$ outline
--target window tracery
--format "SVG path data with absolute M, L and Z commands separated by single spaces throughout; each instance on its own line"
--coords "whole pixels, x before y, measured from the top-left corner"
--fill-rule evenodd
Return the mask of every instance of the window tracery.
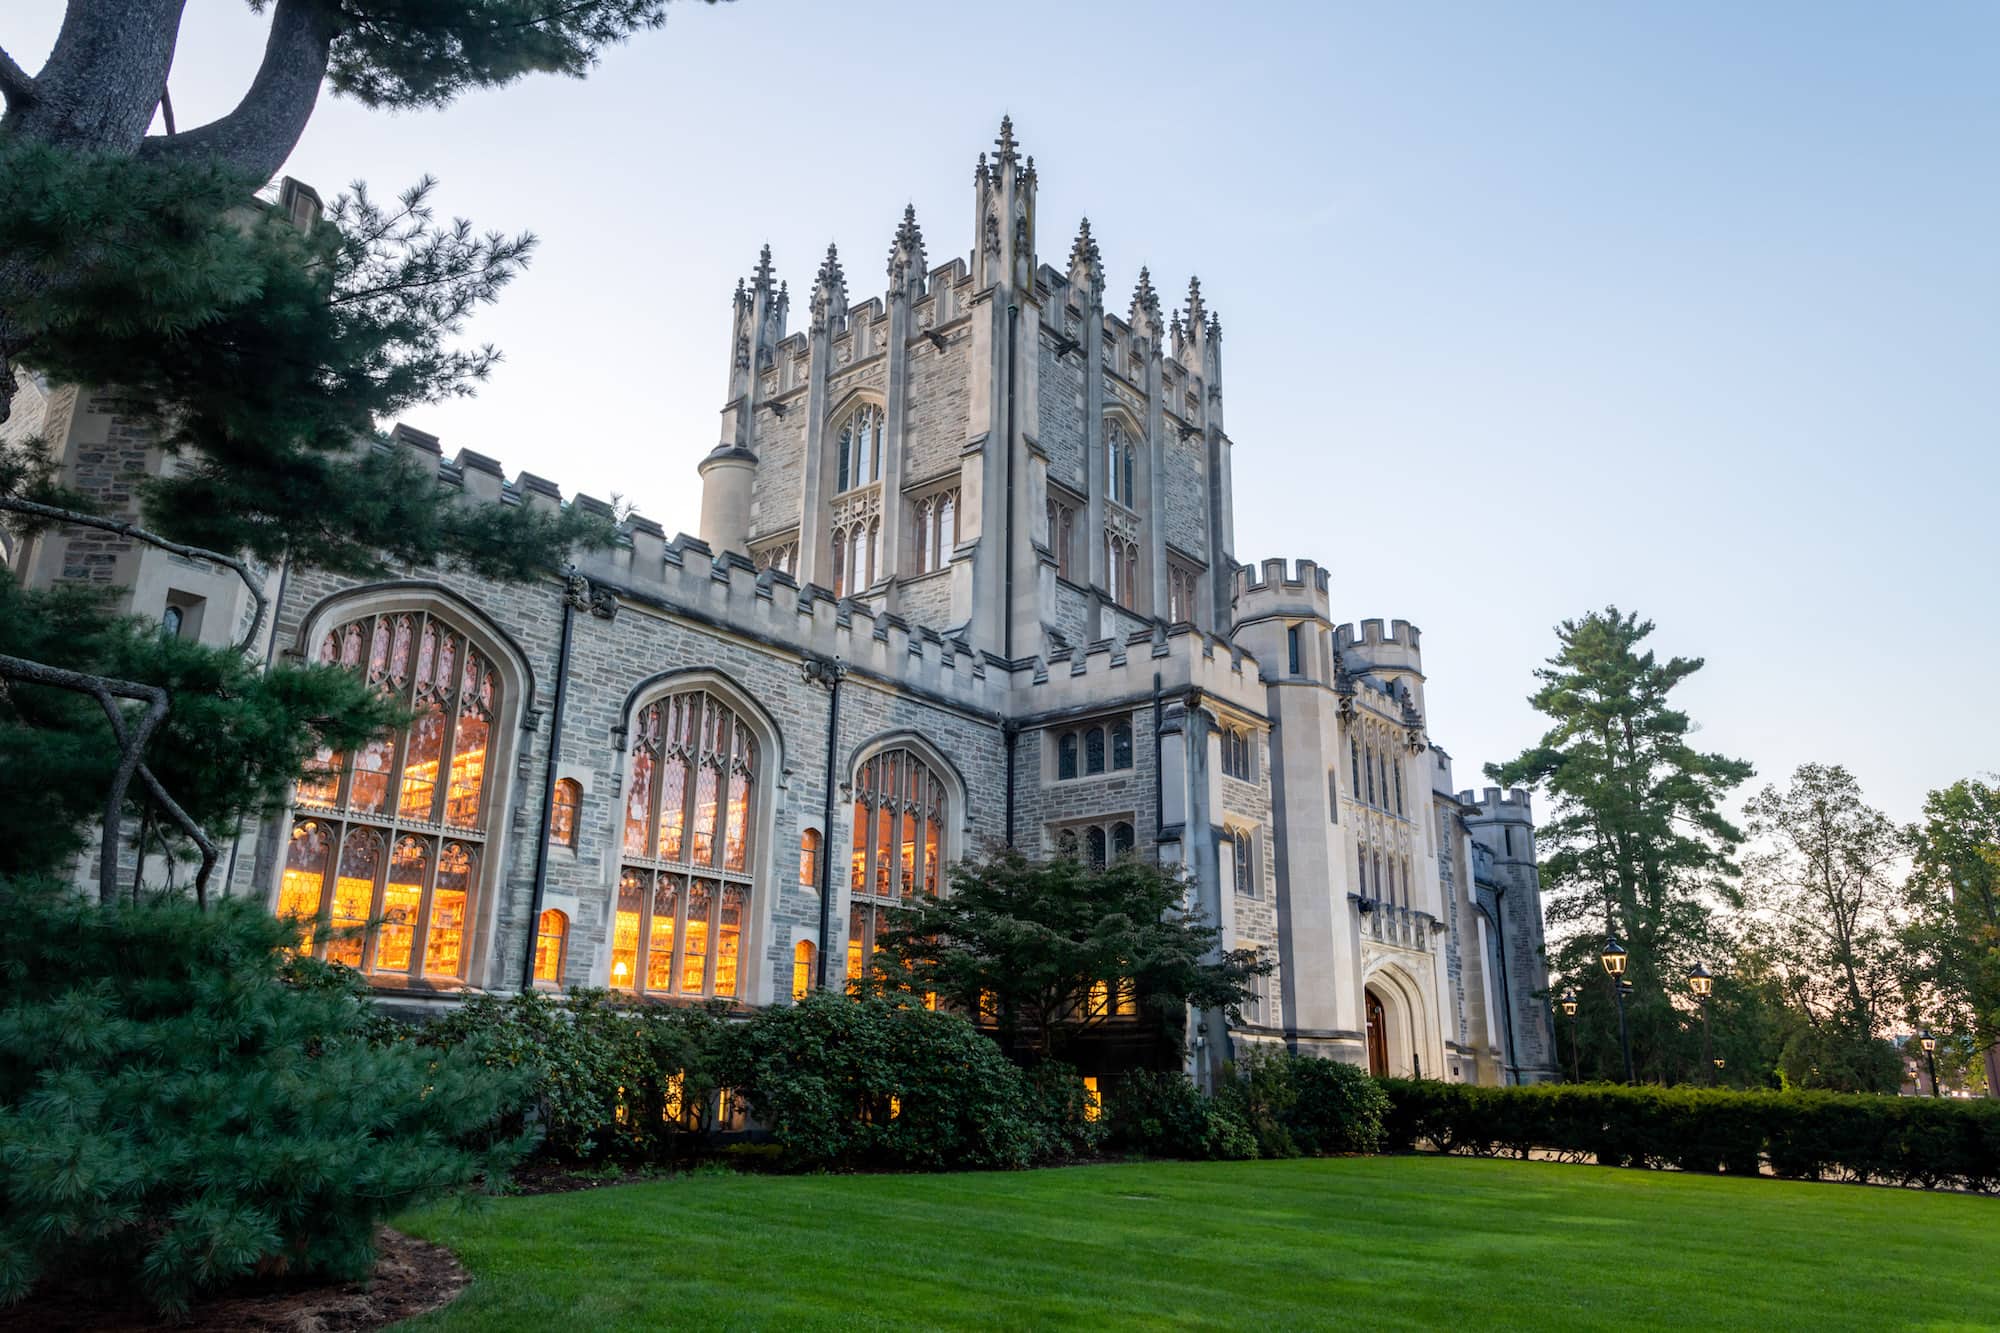
M 876 753 L 861 766 L 853 786 L 850 900 L 846 977 L 858 981 L 889 923 L 887 909 L 923 897 L 936 898 L 942 889 L 948 803 L 945 783 L 918 754 L 905 747 Z
M 365 615 L 325 632 L 316 650 L 317 662 L 362 673 L 369 684 L 414 713 L 411 723 L 344 756 L 322 749 L 295 788 L 295 815 L 280 883 L 278 910 L 341 932 L 314 946 L 325 957 L 376 976 L 463 978 L 466 935 L 481 859 L 486 853 L 487 775 L 502 768 L 488 759 L 501 697 L 494 667 L 462 631 L 422 610 Z
M 733 709 L 710 693 L 692 690 L 666 696 L 642 708 L 633 727 L 632 768 L 625 795 L 621 873 L 613 930 L 610 984 L 616 989 L 692 997 L 739 998 L 742 938 L 753 893 L 751 833 L 759 791 L 758 745 L 753 733 Z
M 856 406 L 841 423 L 836 432 L 836 448 L 837 464 L 836 491 L 842 493 L 880 479 L 883 416 L 881 408 L 873 403 L 865 402 Z
M 1120 718 L 1076 727 L 1057 733 L 1055 741 L 1055 777 L 1059 781 L 1132 769 L 1134 765 L 1133 731 L 1129 719 Z
M 942 569 L 949 562 L 960 539 L 959 524 L 959 488 L 954 486 L 920 497 L 914 502 L 912 511 L 915 549 L 914 573 L 924 573 Z

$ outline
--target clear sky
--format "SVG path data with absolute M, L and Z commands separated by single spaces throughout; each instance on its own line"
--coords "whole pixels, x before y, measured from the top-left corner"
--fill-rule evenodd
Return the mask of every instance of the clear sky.
M 544 238 L 536 264 L 474 328 L 508 357 L 478 398 L 412 413 L 411 423 L 582 492 L 623 495 L 673 531 L 697 526 L 696 460 L 713 444 L 726 383 L 728 294 L 768 239 L 802 324 L 806 289 L 829 240 L 839 242 L 855 301 L 879 289 L 894 223 L 913 201 L 934 263 L 971 248 L 971 167 L 1007 110 L 1040 171 L 1039 246 L 1059 267 L 1084 213 L 1104 248 L 1112 307 L 1122 311 L 1142 262 L 1171 304 L 1195 272 L 1224 325 L 1224 384 L 1235 459 L 1238 559 L 1311 555 L 1333 569 L 1336 618 L 1406 617 L 1424 629 L 1433 732 L 1455 756 L 1461 788 L 1541 734 L 1525 699 L 1558 620 L 1613 601 L 1658 621 L 1657 648 L 1709 661 L 1682 693 L 1708 747 L 1753 760 L 1762 783 L 1807 760 L 1848 764 L 1878 805 L 1910 819 L 1927 788 L 2000 767 L 2000 363 L 2000 7 L 1990 3 L 1254 4 L 743 0 L 676 6 L 666 27 L 611 52 L 586 83 L 541 78 L 429 113 L 388 116 L 325 100 L 287 170 L 330 195 L 357 177 L 384 193 L 433 173 L 443 210 Z M 183 127 L 228 109 L 255 71 L 264 22 L 235 0 L 193 0 L 171 88 Z M 61 16 L 57 0 L 9 0 L 0 41 L 32 70 Z

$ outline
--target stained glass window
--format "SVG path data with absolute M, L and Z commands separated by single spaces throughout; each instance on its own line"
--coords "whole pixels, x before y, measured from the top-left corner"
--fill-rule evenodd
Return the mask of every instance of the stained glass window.
M 613 985 L 657 995 L 740 997 L 743 936 L 749 922 L 758 806 L 759 747 L 754 733 L 733 709 L 712 694 L 693 689 L 658 699 L 641 709 L 632 726 L 632 775 L 626 805 L 625 863 L 618 928 L 614 933 Z M 805 878 L 817 841 L 801 840 L 800 871 Z
M 319 663 L 361 672 L 370 685 L 414 715 L 408 726 L 365 743 L 349 756 L 322 748 L 294 790 L 299 809 L 279 889 L 278 909 L 335 929 L 322 948 L 325 957 L 379 976 L 465 977 L 465 945 L 485 839 L 489 762 L 501 698 L 499 679 L 489 659 L 458 627 L 425 611 L 400 611 L 364 616 L 326 631 L 313 654 Z M 325 879 L 329 860 L 336 867 L 330 893 Z M 567 818 L 574 838 L 574 804 Z

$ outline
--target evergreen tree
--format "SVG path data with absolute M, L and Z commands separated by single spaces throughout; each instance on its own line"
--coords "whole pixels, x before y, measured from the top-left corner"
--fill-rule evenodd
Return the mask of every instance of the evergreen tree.
M 395 1213 L 504 1170 L 522 1146 L 500 1130 L 525 1099 L 533 1072 L 489 1069 L 476 1051 L 371 1041 L 378 1021 L 363 984 L 337 966 L 285 956 L 297 929 L 241 899 L 203 911 L 175 896 L 112 909 L 86 904 L 59 888 L 0 880 L 0 977 L 0 1269 L 0 1305 L 18 1300 L 43 1278 L 85 1275 L 101 1290 L 141 1290 L 165 1312 L 183 1309 L 192 1297 L 253 1273 L 363 1277 L 372 1263 L 374 1226 Z
M 1128 855 L 1099 868 L 1069 857 L 1039 862 L 1008 848 L 951 867 L 951 894 L 898 911 L 893 929 L 882 934 L 877 984 L 935 995 L 967 1014 L 991 1017 L 1009 1048 L 1047 1058 L 1061 1039 L 1104 1024 L 1118 1007 L 1121 994 L 1177 1027 L 1187 1006 L 1236 1014 L 1253 978 L 1272 969 L 1251 950 L 1220 950 L 1220 931 L 1185 906 L 1186 885 L 1174 870 Z
M 2000 786 L 1970 778 L 1927 794 L 1922 820 L 1905 830 L 1913 868 L 1907 885 L 1914 915 L 1904 937 L 1913 954 L 1908 989 L 1918 1020 L 1970 1044 L 1989 1096 L 2000 1096 Z
M 1736 900 L 1732 856 L 1743 834 L 1720 813 L 1721 800 L 1753 773 L 1749 763 L 1692 748 L 1688 715 L 1670 706 L 1669 693 L 1704 665 L 1700 658 L 1659 659 L 1640 648 L 1655 626 L 1613 606 L 1558 626 L 1558 652 L 1536 674 L 1542 685 L 1529 702 L 1553 723 L 1540 742 L 1508 763 L 1487 766 L 1487 777 L 1503 784 L 1532 786 L 1547 792 L 1555 814 L 1538 830 L 1545 909 L 1557 936 L 1549 957 L 1553 974 L 1571 979 L 1585 1000 L 1586 1075 L 1623 1077 L 1611 983 L 1596 964 L 1607 933 L 1616 934 L 1628 951 L 1628 1019 L 1638 1077 L 1657 1081 L 1681 1076 L 1698 1061 L 1683 1054 L 1700 1033 L 1684 980 L 1690 967 L 1720 948 L 1712 906 Z

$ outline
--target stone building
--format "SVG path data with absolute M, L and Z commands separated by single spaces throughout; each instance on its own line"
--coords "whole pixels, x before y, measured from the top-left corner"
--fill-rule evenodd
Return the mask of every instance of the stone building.
M 519 587 L 421 571 L 370 584 L 304 567 L 270 571 L 270 658 L 342 663 L 401 695 L 418 713 L 409 731 L 334 762 L 339 778 L 301 784 L 288 815 L 245 830 L 227 855 L 228 891 L 372 931 L 332 948 L 408 1005 L 477 989 L 579 985 L 772 1005 L 860 966 L 891 903 L 941 887 L 941 867 L 987 843 L 1101 859 L 1129 852 L 1177 865 L 1229 947 L 1253 947 L 1277 964 L 1237 1023 L 1191 1015 L 1186 1067 L 1206 1080 L 1241 1042 L 1275 1042 L 1400 1074 L 1493 1082 L 1554 1076 L 1531 814 L 1524 793 L 1454 793 L 1448 756 L 1429 737 L 1419 630 L 1404 621 L 1336 621 L 1328 570 L 1310 560 L 1238 563 L 1219 320 L 1195 280 L 1170 314 L 1144 270 L 1123 313 L 1108 308 L 1098 244 L 1083 222 L 1059 267 L 1041 262 L 1034 167 L 1005 123 L 973 173 L 970 249 L 933 266 L 913 210 L 892 231 L 884 292 L 852 301 L 843 262 L 829 246 L 796 331 L 767 247 L 730 304 L 727 403 L 702 475 L 700 534 L 672 539 L 645 518 L 628 519 L 615 548 L 579 556 L 573 576 Z M 102 535 L 55 532 L 9 548 L 8 561 L 28 582 L 103 581 L 174 632 L 226 643 L 248 608 L 234 575 Z M 165 466 L 112 397 L 25 378 L 7 433 L 39 433 L 60 449 L 67 482 L 119 503 L 133 473 Z M 416 450 L 468 504 L 560 506 L 558 486 L 400 425 L 377 448 Z M 1093 1002 L 1128 1008 L 1114 983 Z

